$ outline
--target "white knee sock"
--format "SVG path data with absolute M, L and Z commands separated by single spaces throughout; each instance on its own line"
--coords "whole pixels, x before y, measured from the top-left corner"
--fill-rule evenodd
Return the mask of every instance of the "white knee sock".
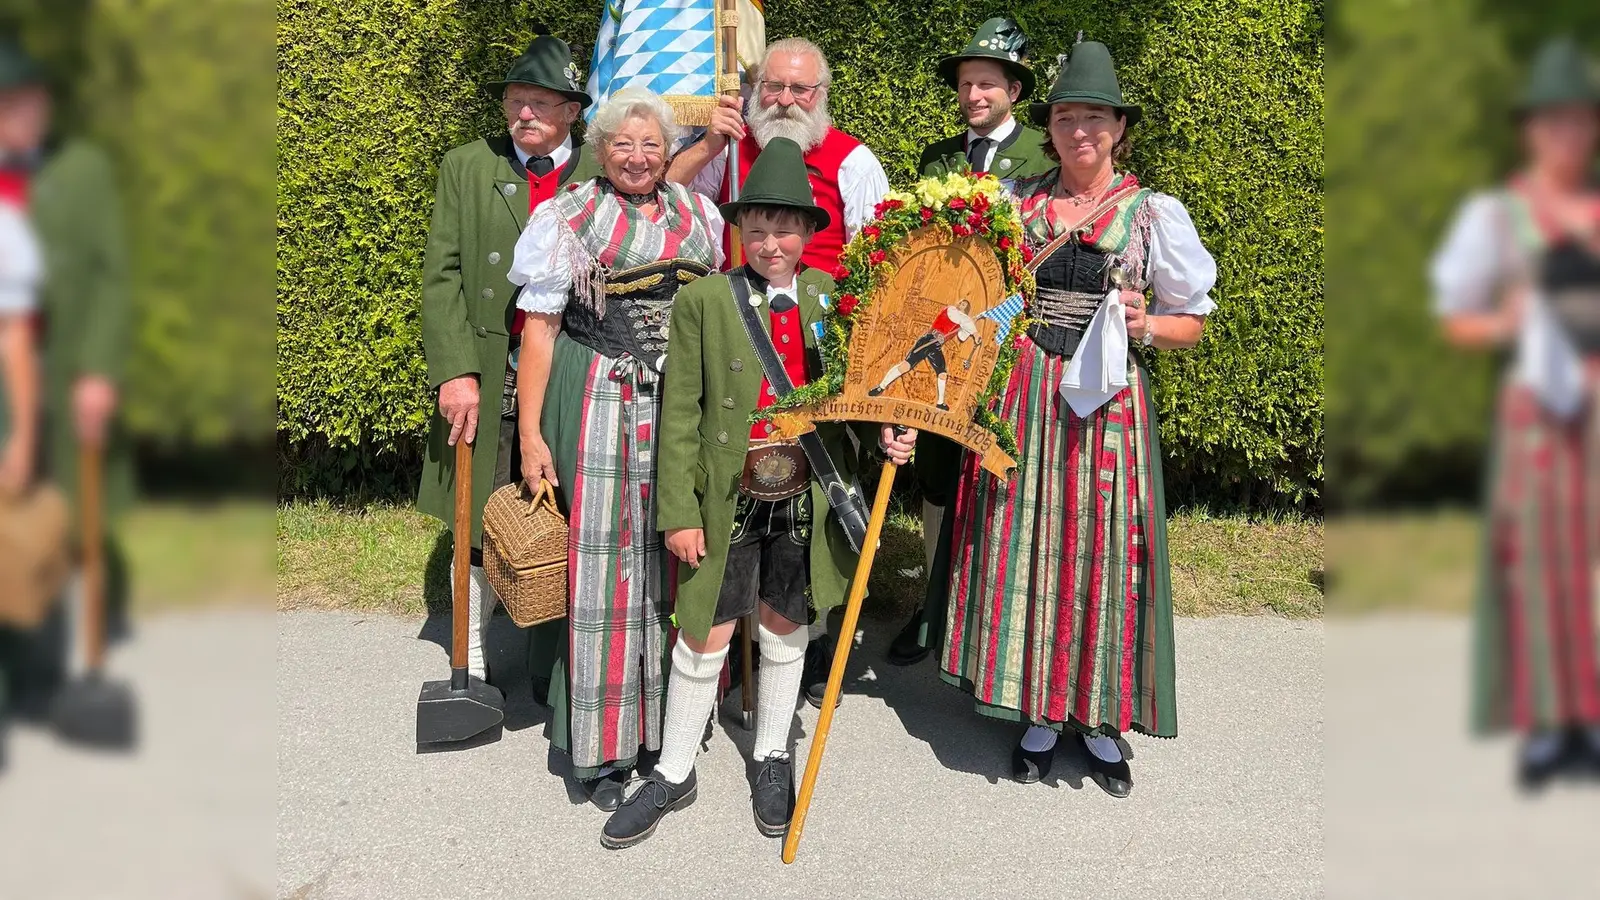
M 937 506 L 924 500 L 922 508 L 923 530 L 926 563 L 930 574 L 945 511 L 945 507 Z
M 758 686 L 757 723 L 752 757 L 758 761 L 765 760 L 771 753 L 789 753 L 789 734 L 794 714 L 796 696 L 800 688 L 807 640 L 806 629 L 798 628 L 786 635 L 778 635 L 762 625 L 758 628 L 761 658 L 761 667 Z
M 467 663 L 470 675 L 481 679 L 485 677 L 485 642 L 489 627 L 498 598 L 488 581 L 485 569 L 480 566 L 471 566 L 469 574 L 468 621 L 468 656 Z M 455 580 L 455 565 L 452 560 L 450 578 L 453 592 Z
M 727 647 L 711 653 L 694 652 L 680 637 L 672 650 L 672 665 L 667 694 L 662 752 L 655 771 L 672 784 L 681 784 L 690 774 L 715 702 L 720 673 L 728 651 Z
M 1045 726 L 1031 725 L 1021 740 L 1021 748 L 1029 752 L 1043 752 L 1054 747 L 1058 738 L 1057 732 Z

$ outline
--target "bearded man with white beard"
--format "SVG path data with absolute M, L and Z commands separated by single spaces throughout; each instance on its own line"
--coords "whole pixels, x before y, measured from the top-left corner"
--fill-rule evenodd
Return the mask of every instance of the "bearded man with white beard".
M 829 212 L 829 225 L 815 232 L 801 255 L 801 268 L 812 267 L 833 275 L 845 243 L 874 218 L 874 209 L 890 189 L 885 171 L 873 151 L 859 140 L 833 127 L 827 99 L 832 77 L 824 53 L 812 42 L 802 38 L 785 38 L 770 44 L 756 73 L 755 88 L 742 116 L 739 98 L 723 96 L 703 139 L 679 152 L 670 166 L 668 178 L 724 203 L 730 200 L 726 151 L 730 141 L 739 141 L 739 181 L 741 185 L 762 148 L 779 136 L 793 141 L 802 149 L 815 204 Z M 804 660 L 802 694 L 812 706 L 821 707 L 832 662 L 833 641 L 823 620 L 810 624 L 811 637 Z M 725 250 L 731 249 L 729 233 L 724 235 Z M 731 672 L 739 673 L 741 668 L 730 663 Z
M 802 255 L 802 264 L 832 274 L 844 245 L 873 217 L 873 210 L 890 189 L 884 168 L 868 146 L 833 126 L 827 102 L 832 77 L 824 54 L 811 40 L 787 37 L 768 46 L 743 116 L 739 98 L 723 96 L 703 139 L 680 152 L 671 165 L 668 178 L 725 203 L 729 198 L 726 148 L 730 140 L 739 142 L 740 185 L 761 149 L 777 136 L 792 140 L 802 148 L 816 204 L 830 213 L 830 226 L 816 233 Z
M 490 681 L 483 645 L 497 600 L 481 563 L 482 509 L 491 491 L 521 477 L 513 360 L 519 346 L 524 316 L 514 303 L 516 291 L 508 277 L 517 241 L 533 210 L 565 186 L 586 181 L 601 173 L 599 163 L 571 140 L 571 128 L 590 99 L 581 89 L 568 45 L 553 36 L 536 37 L 501 80 L 485 84 L 486 97 L 501 105 L 507 130 L 451 149 L 441 162 L 422 275 L 422 337 L 430 387 L 438 391 L 438 409 L 431 421 L 418 502 L 418 509 L 453 526 L 455 461 L 453 446 L 462 439 L 474 444 L 472 534 L 454 536 L 471 542 L 468 654 L 469 674 Z

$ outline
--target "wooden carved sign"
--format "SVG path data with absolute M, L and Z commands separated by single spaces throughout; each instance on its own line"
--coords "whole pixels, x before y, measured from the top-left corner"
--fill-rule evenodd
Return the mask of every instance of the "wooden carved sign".
M 848 362 L 843 390 L 836 396 L 804 407 L 773 413 L 776 433 L 788 439 L 810 429 L 816 421 L 866 421 L 895 424 L 948 438 L 978 455 L 983 468 L 1004 480 L 1016 462 L 999 447 L 995 435 L 974 422 L 973 411 L 992 375 L 1000 353 L 997 335 L 1011 318 L 994 314 L 1008 296 L 1003 271 L 994 251 L 982 236 L 955 237 L 932 226 L 912 232 L 886 259 L 893 271 L 875 290 L 871 304 L 856 315 L 849 343 Z

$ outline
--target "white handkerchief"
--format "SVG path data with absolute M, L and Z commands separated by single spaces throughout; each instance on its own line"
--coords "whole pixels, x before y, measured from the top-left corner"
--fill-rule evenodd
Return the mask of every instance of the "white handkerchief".
M 1059 387 L 1061 395 L 1079 417 L 1086 417 L 1128 386 L 1128 337 L 1124 310 L 1119 291 L 1113 288 L 1091 319 L 1079 344 L 1062 377 Z
M 1519 333 L 1513 379 L 1532 390 L 1546 409 L 1561 418 L 1570 418 L 1579 411 L 1584 399 L 1582 362 L 1565 331 L 1537 294 L 1531 297 Z

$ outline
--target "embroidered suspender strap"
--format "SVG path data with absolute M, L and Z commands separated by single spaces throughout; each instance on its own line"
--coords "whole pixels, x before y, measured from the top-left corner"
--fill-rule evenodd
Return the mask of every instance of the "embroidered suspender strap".
M 867 528 L 867 514 L 865 506 L 854 490 L 845 483 L 815 429 L 799 436 L 798 441 L 809 463 L 811 471 L 823 488 L 829 503 L 841 522 L 850 545 L 859 553 L 865 544 Z M 756 309 L 750 304 L 750 285 L 742 272 L 733 271 L 729 275 L 741 321 L 765 376 L 776 395 L 782 396 L 794 388 L 769 336 L 759 320 Z

